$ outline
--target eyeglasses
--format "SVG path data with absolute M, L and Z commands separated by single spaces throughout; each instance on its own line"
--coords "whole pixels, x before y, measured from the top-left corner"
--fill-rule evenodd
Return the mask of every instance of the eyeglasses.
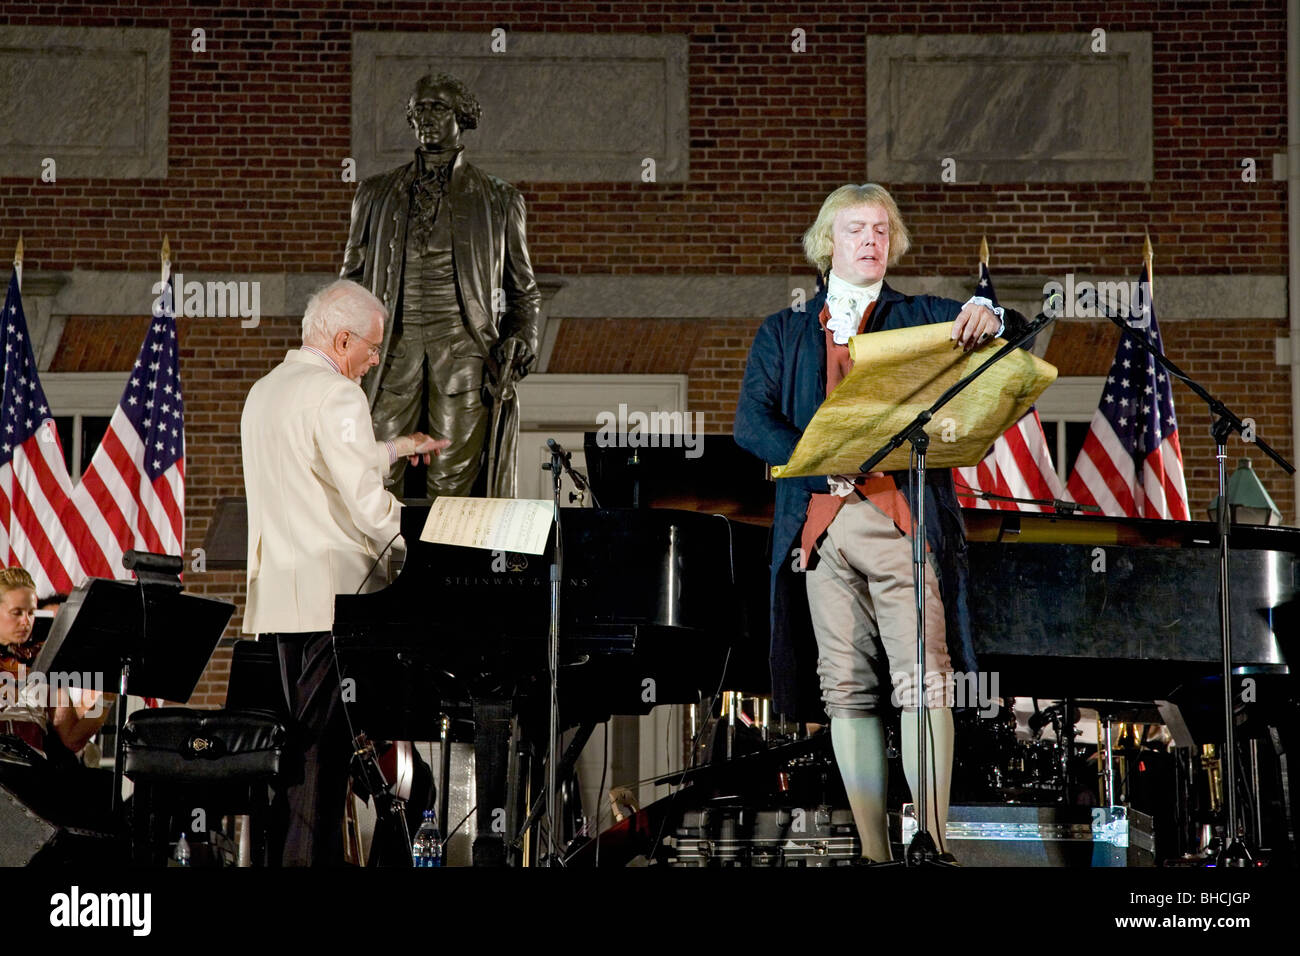
M 380 353 L 380 346 L 372 342 L 353 330 L 348 329 L 349 333 L 367 344 L 369 357 L 377 357 Z

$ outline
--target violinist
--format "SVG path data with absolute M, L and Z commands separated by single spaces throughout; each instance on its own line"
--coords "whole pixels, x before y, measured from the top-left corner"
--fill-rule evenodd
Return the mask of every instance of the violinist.
M 45 736 L 48 724 L 48 702 L 40 698 L 39 687 L 27 681 L 28 673 L 41 648 L 41 643 L 32 638 L 37 607 L 34 582 L 25 570 L 16 567 L 0 570 L 0 667 L 8 674 L 0 688 L 0 735 L 17 738 L 45 758 Z
M 29 573 L 20 567 L 0 569 L 0 781 L 34 812 L 58 824 L 96 830 L 112 830 L 112 819 L 108 812 L 113 776 L 111 771 L 84 767 L 75 756 L 104 723 L 112 696 L 85 689 L 59 687 L 57 698 L 49 699 L 50 682 L 31 679 L 30 669 L 39 654 L 42 641 L 33 639 L 38 606 L 35 585 Z
M 0 685 L 0 735 L 21 740 L 45 759 L 61 749 L 73 754 L 80 751 L 107 719 L 107 700 L 95 690 L 83 689 L 74 695 L 68 688 L 60 688 L 57 700 L 48 700 L 48 683 L 28 681 L 29 671 L 41 649 L 42 642 L 33 638 L 37 606 L 35 583 L 29 573 L 20 567 L 0 569 L 0 669 L 6 673 Z

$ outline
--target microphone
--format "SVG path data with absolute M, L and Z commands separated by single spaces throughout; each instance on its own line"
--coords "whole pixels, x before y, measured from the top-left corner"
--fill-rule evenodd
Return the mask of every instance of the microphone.
M 128 550 L 123 554 L 122 564 L 125 569 L 133 572 L 142 589 L 146 586 L 161 586 L 171 589 L 182 589 L 180 577 L 184 567 L 183 558 L 178 555 L 161 554 L 137 550 Z
M 598 509 L 600 507 L 589 481 L 583 473 L 573 468 L 571 464 L 572 453 L 564 449 L 562 445 L 549 437 L 546 442 L 549 449 L 555 457 L 551 462 L 545 463 L 541 466 L 543 471 L 554 471 L 557 476 L 560 470 L 568 474 L 574 485 L 582 492 L 591 492 L 593 503 Z M 576 500 L 574 494 L 570 492 L 570 501 Z M 559 468 L 554 468 L 558 459 Z
M 179 575 L 183 569 L 183 559 L 178 555 L 161 554 L 135 550 L 128 550 L 123 555 L 122 562 L 124 569 L 175 575 Z
M 567 452 L 561 445 L 552 438 L 547 438 L 547 445 L 551 452 L 562 457 L 567 464 L 571 457 L 571 453 Z

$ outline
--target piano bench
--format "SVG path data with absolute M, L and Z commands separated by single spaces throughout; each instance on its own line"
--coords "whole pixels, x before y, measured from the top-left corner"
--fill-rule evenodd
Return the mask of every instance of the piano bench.
M 123 772 L 135 785 L 131 816 L 132 855 L 137 863 L 165 863 L 168 849 L 182 831 L 193 845 L 196 833 L 216 829 L 207 825 L 208 820 L 247 813 L 254 863 L 265 864 L 269 809 L 268 788 L 277 781 L 287 731 L 273 713 L 255 710 L 201 710 L 173 707 L 136 712 L 126 724 L 123 740 Z

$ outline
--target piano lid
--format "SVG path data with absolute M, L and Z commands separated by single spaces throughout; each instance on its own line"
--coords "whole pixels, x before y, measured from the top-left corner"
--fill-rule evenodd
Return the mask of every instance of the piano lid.
M 640 625 L 707 630 L 730 640 L 741 624 L 737 604 L 732 524 L 721 516 L 663 509 L 561 509 L 564 552 L 564 579 L 561 591 L 562 634 L 576 635 L 597 627 Z M 404 507 L 401 526 L 408 546 L 402 570 L 387 588 L 364 595 L 341 595 L 336 598 L 335 631 L 341 633 L 374 625 L 427 630 L 431 625 L 468 633 L 492 632 L 504 638 L 545 638 L 549 613 L 549 574 L 556 539 L 553 528 L 543 556 L 429 544 L 418 539 L 428 513 L 428 506 Z M 429 607 L 437 603 L 437 618 L 430 618 Z
M 964 509 L 968 529 L 972 616 L 976 650 L 982 662 L 989 659 L 1080 659 L 1135 663 L 1213 665 L 1220 658 L 1218 546 L 1213 523 L 1123 519 Z M 1300 639 L 1300 529 L 1238 525 L 1230 536 L 1233 665 L 1284 673 Z

